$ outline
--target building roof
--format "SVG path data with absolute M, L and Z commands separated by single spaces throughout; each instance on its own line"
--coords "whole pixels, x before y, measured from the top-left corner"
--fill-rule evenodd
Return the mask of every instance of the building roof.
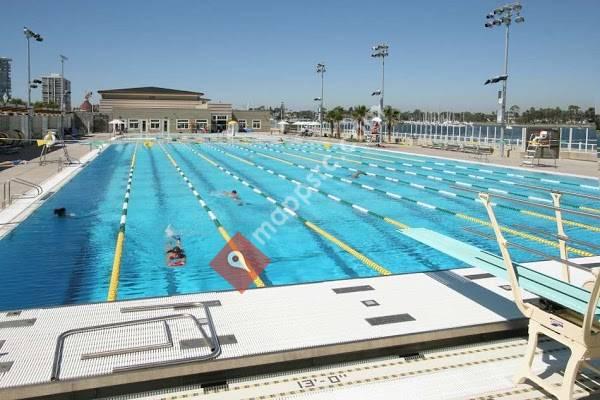
M 162 94 L 169 95 L 167 94 L 180 95 L 194 95 L 201 96 L 205 93 L 197 92 L 187 91 L 171 89 L 167 88 L 155 87 L 150 86 L 148 87 L 124 88 L 120 89 L 98 90 L 99 94 L 108 93 L 139 94 Z

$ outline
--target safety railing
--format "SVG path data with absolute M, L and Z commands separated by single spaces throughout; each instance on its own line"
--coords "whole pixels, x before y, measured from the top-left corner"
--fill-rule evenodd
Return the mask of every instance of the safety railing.
M 43 189 L 41 186 L 29 181 L 19 178 L 12 178 L 2 184 L 3 188 L 2 190 L 3 194 L 2 201 L 0 208 L 5 208 L 12 204 L 13 200 L 20 198 L 20 199 L 27 198 L 34 198 L 41 195 L 43 193 Z M 12 195 L 12 185 L 17 184 L 28 187 L 34 191 L 35 193 L 28 194 L 26 193 Z
M 167 321 L 182 319 L 187 319 L 192 321 L 197 328 L 210 350 L 208 354 L 189 357 L 181 357 L 173 359 L 117 367 L 113 368 L 112 373 L 117 372 L 142 369 L 160 366 L 165 366 L 182 364 L 213 359 L 217 357 L 221 354 L 221 347 L 214 323 L 209 309 L 206 305 L 201 304 L 204 310 L 206 318 L 198 318 L 192 314 L 187 313 L 175 314 L 157 317 L 133 320 L 86 327 L 69 330 L 60 334 L 57 340 L 52 368 L 51 380 L 56 381 L 60 380 L 61 367 L 63 356 L 65 342 L 68 337 L 79 334 L 92 332 L 103 331 L 116 328 L 146 324 L 154 322 L 163 322 L 167 340 L 166 342 L 145 346 L 121 349 L 103 352 L 90 353 L 82 355 L 82 359 L 88 359 L 146 351 L 169 347 L 173 347 L 173 341 Z M 209 334 L 204 330 L 203 325 L 208 325 Z

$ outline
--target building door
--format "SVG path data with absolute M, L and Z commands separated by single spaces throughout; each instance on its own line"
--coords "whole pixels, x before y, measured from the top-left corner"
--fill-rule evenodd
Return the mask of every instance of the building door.
M 147 132 L 147 122 L 146 120 L 142 120 L 141 123 L 141 132 L 143 133 Z
M 163 133 L 168 133 L 169 131 L 169 121 L 168 119 L 164 119 L 163 122 Z
M 211 118 L 211 132 L 221 132 L 226 130 L 227 128 L 227 115 L 212 115 Z

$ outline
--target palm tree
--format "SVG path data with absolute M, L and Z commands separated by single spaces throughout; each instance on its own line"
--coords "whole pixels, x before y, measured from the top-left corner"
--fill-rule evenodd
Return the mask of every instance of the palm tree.
M 336 120 L 336 115 L 337 113 L 336 109 L 332 109 L 325 114 L 325 119 L 330 125 L 330 137 L 333 137 L 334 129 L 334 124 Z
M 363 138 L 363 130 L 364 120 L 366 117 L 368 113 L 368 109 L 367 107 L 363 105 L 359 105 L 354 108 L 352 112 L 352 118 L 353 118 L 357 121 L 358 125 L 358 130 L 357 134 L 359 143 L 360 142 L 362 142 Z
M 336 124 L 336 139 L 340 139 L 341 135 L 340 134 L 340 123 L 343 119 L 344 117 L 345 111 L 342 107 L 338 106 L 331 111 L 333 113 L 332 118 L 333 122 L 337 123 Z
M 391 141 L 391 137 L 392 129 L 395 123 L 399 122 L 400 118 L 400 111 L 390 106 L 386 106 L 383 112 L 385 120 L 387 124 L 388 138 L 388 143 L 392 142 Z

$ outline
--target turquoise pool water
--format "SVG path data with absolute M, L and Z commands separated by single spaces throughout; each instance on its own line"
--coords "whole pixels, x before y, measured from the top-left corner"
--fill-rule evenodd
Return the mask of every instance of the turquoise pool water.
M 127 299 L 233 289 L 209 264 L 225 244 L 209 216 L 167 158 L 170 154 L 230 234 L 240 233 L 250 240 L 271 260 L 261 277 L 267 286 L 371 276 L 379 273 L 292 216 L 276 228 L 270 238 L 253 235 L 262 224 L 270 221 L 276 206 L 267 199 L 224 172 L 229 171 L 277 201 L 293 205 L 293 197 L 299 202 L 298 214 L 393 273 L 408 273 L 461 267 L 461 263 L 399 233 L 398 228 L 376 216 L 363 213 L 362 208 L 412 227 L 429 228 L 493 252 L 497 252 L 496 243 L 466 231 L 467 226 L 490 234 L 489 228 L 456 214 L 487 220 L 483 206 L 474 200 L 476 193 L 460 190 L 455 186 L 477 185 L 511 193 L 515 197 L 540 202 L 549 195 L 521 185 L 551 187 L 599 196 L 597 180 L 560 176 L 530 171 L 516 170 L 365 149 L 349 152 L 337 146 L 326 149 L 316 144 L 207 143 L 199 144 L 172 143 L 150 148 L 138 145 L 127 217 L 126 234 L 117 299 Z M 135 144 L 113 144 L 0 242 L 1 271 L 3 276 L 0 304 L 1 310 L 102 301 L 106 301 L 122 204 Z M 553 220 L 520 212 L 525 209 L 548 215 L 551 211 L 498 199 L 497 213 L 502 225 L 520 224 L 539 229 L 556 230 Z M 188 257 L 186 267 L 176 269 L 165 267 L 165 228 L 170 224 L 181 234 Z M 598 220 L 583 216 L 564 214 L 573 224 L 565 227 L 572 238 L 598 243 Z M 584 207 L 600 209 L 599 201 L 573 196 L 563 196 L 565 208 L 580 210 Z M 510 239 L 552 255 L 558 255 L 558 249 L 522 237 L 509 235 Z M 332 196 L 312 192 L 304 201 L 295 194 L 297 183 L 311 185 Z M 532 261 L 543 257 L 514 250 L 517 261 Z M 74 218 L 55 218 L 52 209 L 65 206 Z M 239 191 L 243 206 L 223 195 L 223 191 Z M 371 174 L 361 176 L 351 184 L 353 169 Z M 576 245 L 585 254 L 594 254 L 594 249 Z M 206 157 L 224 169 L 217 168 L 201 156 Z M 329 169 L 321 162 L 328 157 Z M 384 193 L 400 195 L 402 200 Z

